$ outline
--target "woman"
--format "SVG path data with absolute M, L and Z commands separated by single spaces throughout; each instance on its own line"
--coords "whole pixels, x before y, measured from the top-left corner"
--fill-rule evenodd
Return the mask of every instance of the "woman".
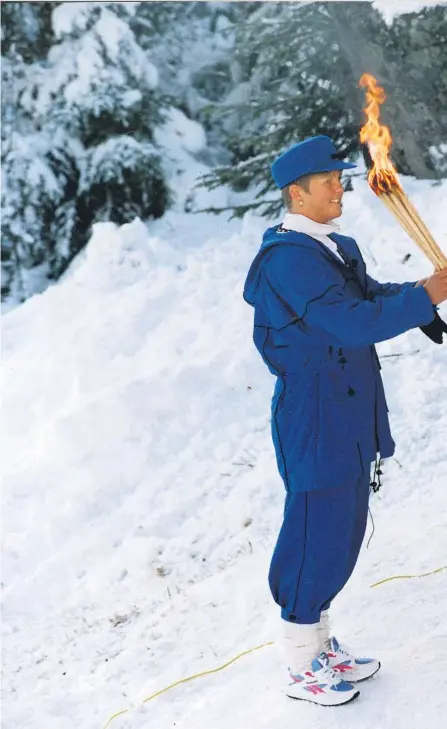
M 268 581 L 275 601 L 280 606 L 288 665 L 287 695 L 323 705 L 341 705 L 360 695 L 355 684 L 375 674 L 381 666 L 377 659 L 356 657 L 347 652 L 329 632 L 328 610 L 333 599 L 343 589 L 355 566 L 366 528 L 371 464 L 380 452 L 380 458 L 393 456 L 395 445 L 390 432 L 388 414 L 375 344 L 396 336 L 412 328 L 430 325 L 439 341 L 446 326 L 437 316 L 435 306 L 447 299 L 447 269 L 417 282 L 379 284 L 366 273 L 365 263 L 354 239 L 340 235 L 334 220 L 342 214 L 341 170 L 356 167 L 341 160 L 331 139 L 317 135 L 293 146 L 274 161 L 271 170 L 287 209 L 282 225 L 271 227 L 264 234 L 262 245 L 250 268 L 244 288 L 244 298 L 254 309 L 254 342 L 270 372 L 277 377 L 272 403 L 272 434 L 278 466 L 286 491 L 284 518 L 271 563 Z

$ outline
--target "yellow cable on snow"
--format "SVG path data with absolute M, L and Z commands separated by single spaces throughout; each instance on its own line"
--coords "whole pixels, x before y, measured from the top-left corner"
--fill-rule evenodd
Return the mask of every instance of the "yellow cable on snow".
M 177 686 L 188 682 L 198 678 L 216 673 L 226 668 L 244 656 L 268 646 L 274 645 L 274 642 L 269 642 L 247 650 L 241 653 L 222 665 L 216 668 L 207 670 L 182 679 L 162 689 L 143 700 L 143 704 L 147 703 L 160 695 Z M 401 579 L 407 579 L 420 578 L 439 573 L 447 569 L 447 565 L 426 573 L 411 575 L 399 575 L 390 577 L 370 585 L 370 589 L 391 581 Z M 124 709 L 112 715 L 104 727 L 104 729 L 108 729 L 114 719 L 129 712 L 129 709 Z
M 274 644 L 272 641 L 267 643 L 263 644 L 247 650 L 239 654 L 224 664 L 216 668 L 204 671 L 178 681 L 162 689 L 143 700 L 142 704 L 147 703 L 151 700 L 173 688 L 179 685 L 200 677 L 216 673 L 224 669 L 242 657 L 250 653 Z M 104 728 L 105 729 L 109 726 L 113 719 L 128 712 L 128 709 L 124 709 L 111 716 Z
M 216 673 L 227 667 L 242 657 L 250 653 L 260 649 L 274 644 L 272 641 L 247 650 L 239 654 L 221 666 L 216 668 L 207 670 L 189 677 L 182 679 L 159 691 L 142 701 L 146 703 L 156 697 L 176 686 L 185 683 L 194 679 L 200 677 Z
M 432 571 L 426 573 L 413 575 L 399 575 L 391 577 L 384 579 L 369 586 L 373 588 L 391 581 L 401 579 L 407 579 L 420 578 L 435 574 L 447 569 L 447 566 L 443 566 Z
M 128 709 L 124 709 L 112 715 L 106 724 L 104 728 L 105 729 L 110 726 L 110 725 L 114 719 L 122 715 L 123 715 L 129 711 Z

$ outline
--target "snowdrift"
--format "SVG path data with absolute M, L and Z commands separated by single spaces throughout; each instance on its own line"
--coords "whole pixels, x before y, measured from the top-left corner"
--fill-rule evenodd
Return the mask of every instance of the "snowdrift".
M 388 576 L 429 572 L 445 564 L 447 459 L 447 345 L 435 346 L 418 329 L 379 346 L 394 437 L 397 442 L 396 458 L 386 462 L 383 490 L 371 500 L 376 530 L 368 550 L 365 544 L 357 570 L 332 610 L 337 634 L 350 644 L 377 652 L 385 667 L 351 707 L 324 710 L 291 702 L 279 694 L 281 659 L 274 645 L 252 653 L 217 674 L 196 679 L 143 704 L 144 698 L 180 679 L 223 664 L 239 652 L 279 638 L 279 613 L 268 592 L 267 570 L 283 508 L 283 487 L 277 472 L 270 436 L 269 411 L 273 380 L 258 357 L 251 340 L 252 313 L 241 297 L 246 271 L 268 222 L 248 213 L 242 221 L 176 212 L 148 226 L 139 221 L 118 229 L 111 224 L 96 225 L 91 241 L 61 281 L 3 317 L 3 531 L 4 639 L 3 728 L 9 729 L 101 729 L 116 711 L 129 709 L 109 724 L 114 729 L 151 727 L 185 729 L 332 729 L 405 729 L 441 725 L 445 711 L 447 571 L 421 579 L 391 581 L 375 588 L 369 586 Z M 342 231 L 357 238 L 372 275 L 381 281 L 416 279 L 431 273 L 431 266 L 361 181 L 354 180 L 354 192 L 346 194 Z M 447 186 L 404 180 L 405 188 L 442 247 L 447 248 L 442 216 Z

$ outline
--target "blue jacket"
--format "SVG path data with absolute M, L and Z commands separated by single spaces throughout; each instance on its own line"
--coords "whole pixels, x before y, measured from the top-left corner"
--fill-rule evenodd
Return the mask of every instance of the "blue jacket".
M 371 464 L 379 451 L 382 459 L 393 455 L 395 447 L 390 431 L 387 407 L 375 344 L 394 337 L 412 328 L 429 324 L 435 316 L 431 300 L 423 287 L 414 287 L 415 282 L 380 284 L 367 274 L 364 260 L 354 239 L 336 234 L 331 235 L 347 266 L 323 244 L 308 235 L 291 231 L 281 232 L 281 226 L 273 226 L 265 232 L 262 244 L 249 270 L 244 289 L 244 300 L 254 308 L 254 342 L 270 372 L 277 377 L 271 404 L 271 426 L 278 467 L 288 492 L 348 486 L 362 474 L 369 473 Z

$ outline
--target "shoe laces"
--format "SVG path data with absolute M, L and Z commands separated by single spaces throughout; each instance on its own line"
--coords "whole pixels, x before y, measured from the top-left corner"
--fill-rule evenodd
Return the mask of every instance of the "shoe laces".
M 332 685 L 340 683 L 342 679 L 340 677 L 330 665 L 329 660 L 327 653 L 322 653 L 318 658 L 323 667 L 318 671 L 316 676 L 319 681 L 326 682 Z

